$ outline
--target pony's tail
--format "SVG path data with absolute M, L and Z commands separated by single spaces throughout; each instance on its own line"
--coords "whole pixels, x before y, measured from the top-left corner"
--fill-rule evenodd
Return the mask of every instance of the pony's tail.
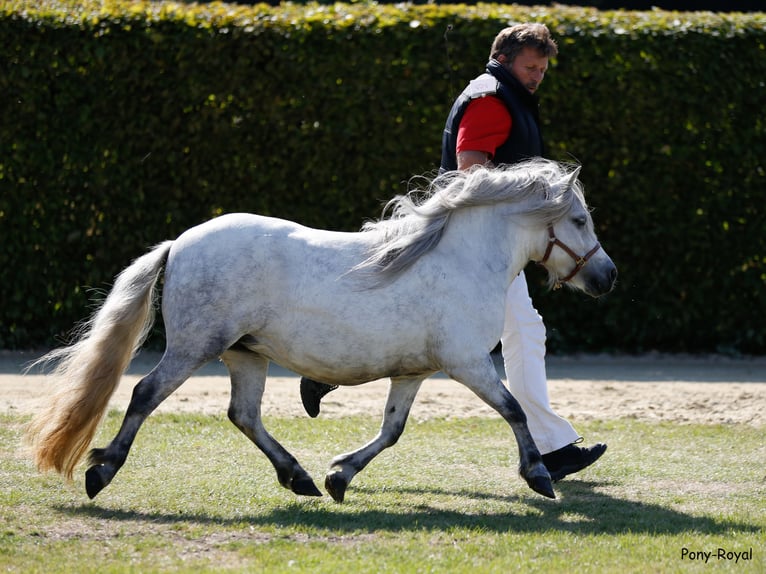
M 53 361 L 57 364 L 53 374 L 56 388 L 47 407 L 35 416 L 27 428 L 26 438 L 38 469 L 42 471 L 55 470 L 71 480 L 75 467 L 85 454 L 103 416 L 111 397 L 134 355 L 146 339 L 154 321 L 154 297 L 156 282 L 167 258 L 172 242 L 168 241 L 156 246 L 153 250 L 139 258 L 119 274 L 110 293 L 100 308 L 82 327 L 74 343 L 69 346 L 54 350 L 36 361 L 32 366 Z

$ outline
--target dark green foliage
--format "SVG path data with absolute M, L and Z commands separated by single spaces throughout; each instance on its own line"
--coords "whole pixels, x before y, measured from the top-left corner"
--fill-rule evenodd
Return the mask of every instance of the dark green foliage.
M 482 69 L 495 33 L 510 22 L 535 19 L 549 24 L 561 49 L 541 91 L 549 156 L 579 162 L 602 242 L 620 268 L 620 283 L 614 294 L 596 303 L 574 294 L 535 294 L 535 300 L 548 325 L 551 350 L 763 352 L 766 278 L 764 86 L 766 75 L 766 17 L 762 13 L 743 15 L 656 12 L 616 13 L 574 8 L 535 8 L 498 5 L 461 6 L 287 5 L 283 7 L 106 2 L 33 2 L 5 1 L 0 6 L 0 247 L 1 348 L 48 345 L 87 313 L 89 286 L 105 290 L 113 276 L 149 246 L 223 212 L 250 211 L 292 219 L 311 226 L 352 230 L 379 214 L 381 202 L 406 190 L 408 178 L 434 170 L 439 163 L 441 130 L 452 99 Z

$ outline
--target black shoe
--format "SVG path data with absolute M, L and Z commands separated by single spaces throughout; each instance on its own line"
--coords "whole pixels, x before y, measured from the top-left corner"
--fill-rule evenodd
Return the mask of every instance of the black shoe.
M 607 448 L 606 444 L 599 443 L 589 448 L 578 447 L 572 444 L 566 446 L 553 452 L 542 455 L 543 462 L 550 473 L 552 482 L 556 482 L 562 479 L 566 476 L 580 471 L 592 464 L 601 457 Z
M 331 385 L 312 380 L 306 377 L 302 377 L 300 383 L 300 393 L 302 402 L 305 410 L 309 416 L 313 418 L 317 417 L 320 411 L 320 401 L 325 395 L 338 388 L 338 385 Z

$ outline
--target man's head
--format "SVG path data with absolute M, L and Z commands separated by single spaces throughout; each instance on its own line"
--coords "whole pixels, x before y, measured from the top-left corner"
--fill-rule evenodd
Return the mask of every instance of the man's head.
M 556 43 L 552 38 L 548 29 L 544 24 L 521 24 L 503 29 L 495 38 L 490 53 L 490 58 L 495 59 L 505 66 L 514 77 L 532 93 L 536 91 L 542 81 L 548 66 L 548 59 L 557 55 L 558 51 Z

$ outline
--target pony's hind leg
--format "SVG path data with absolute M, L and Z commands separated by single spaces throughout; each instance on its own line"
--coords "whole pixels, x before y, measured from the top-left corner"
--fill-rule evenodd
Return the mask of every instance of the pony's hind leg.
M 392 446 L 397 442 L 403 431 L 413 402 L 424 378 L 397 378 L 391 380 L 382 424 L 378 434 L 374 439 L 358 450 L 337 456 L 331 463 L 331 467 L 326 476 L 325 487 L 336 502 L 343 502 L 346 490 L 353 477 L 368 465 L 371 460 L 386 448 Z
M 205 361 L 196 361 L 191 363 L 186 359 L 178 359 L 166 353 L 156 367 L 134 387 L 133 394 L 120 429 L 115 437 L 106 448 L 91 450 L 89 457 L 90 467 L 86 472 L 85 478 L 87 495 L 92 499 L 109 484 L 124 463 L 135 438 L 145 419 L 171 394 Z
M 279 483 L 296 494 L 310 496 L 323 496 L 309 475 L 289 452 L 267 432 L 263 425 L 261 415 L 261 404 L 268 368 L 268 359 L 251 351 L 235 350 L 230 349 L 223 354 L 222 358 L 231 375 L 231 397 L 228 415 L 233 424 L 255 444 L 269 459 L 276 470 Z
M 498 376 L 490 357 L 473 365 L 453 369 L 447 374 L 470 389 L 486 403 L 498 412 L 510 425 L 517 442 L 520 456 L 519 472 L 532 490 L 549 498 L 555 498 L 555 494 L 549 474 L 543 462 L 539 451 L 529 431 L 526 421 L 526 417 L 520 405 L 503 384 Z

